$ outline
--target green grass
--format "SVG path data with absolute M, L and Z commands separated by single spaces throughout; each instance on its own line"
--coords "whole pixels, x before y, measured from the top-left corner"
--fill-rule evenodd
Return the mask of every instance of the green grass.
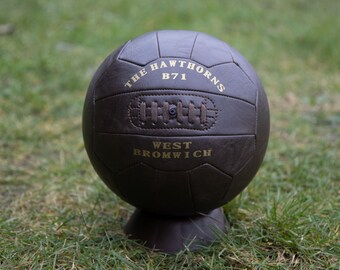
M 11 23 L 17 28 L 12 35 L 0 35 L 0 269 L 339 269 L 340 247 L 339 243 L 340 205 L 339 181 L 340 121 L 340 54 L 340 28 L 340 1 L 293 1 L 126 1 L 87 1 L 0 0 L 0 24 Z M 93 171 L 84 150 L 81 131 L 81 115 L 86 89 L 94 70 L 111 51 L 126 40 L 155 29 L 191 29 L 209 33 L 228 42 L 249 59 L 262 79 L 270 101 L 271 113 L 271 138 L 264 164 L 254 180 L 243 193 L 225 207 L 225 212 L 231 223 L 231 229 L 213 245 L 194 253 L 185 251 L 172 256 L 147 250 L 138 244 L 125 238 L 121 228 L 134 209 L 122 201 L 106 188 Z

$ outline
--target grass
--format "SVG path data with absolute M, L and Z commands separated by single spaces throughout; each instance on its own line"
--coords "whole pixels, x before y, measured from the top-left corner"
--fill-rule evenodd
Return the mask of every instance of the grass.
M 339 241 L 340 207 L 339 178 L 340 96 L 339 55 L 340 33 L 339 1 L 318 1 L 189 1 L 85 1 L 1 0 L 0 5 L 0 24 L 10 23 L 16 27 L 14 34 L 0 36 L 0 269 L 339 269 Z M 155 29 L 189 29 L 207 32 L 228 42 L 248 58 L 260 75 L 269 97 L 271 110 L 271 138 L 264 164 L 254 180 L 243 193 L 225 207 L 225 212 L 232 225 L 230 230 L 214 244 L 194 253 L 186 251 L 171 255 L 152 252 L 125 238 L 122 228 L 133 209 L 108 190 L 95 174 L 84 151 L 81 132 L 81 114 L 86 89 L 94 70 L 111 51 L 126 40 Z

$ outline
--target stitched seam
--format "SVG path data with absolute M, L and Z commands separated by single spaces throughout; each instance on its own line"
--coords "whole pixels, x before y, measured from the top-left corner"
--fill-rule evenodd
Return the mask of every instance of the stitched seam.
M 159 58 L 156 58 L 151 60 L 145 64 L 144 65 L 128 60 L 120 58 L 116 60 L 118 60 L 122 62 L 126 62 L 140 67 L 144 67 L 157 60 L 166 59 L 184 59 L 192 61 L 196 63 L 197 64 L 201 65 L 206 68 L 210 68 L 221 65 L 228 64 L 236 64 L 234 61 L 224 62 L 216 64 L 209 66 L 207 66 L 193 59 L 182 56 L 159 56 Z
M 198 32 L 195 37 L 191 51 L 189 58 L 190 59 L 192 59 L 192 55 L 196 41 L 199 34 Z
M 137 110 L 140 108 L 136 107 L 131 107 L 130 110 Z M 215 111 L 218 109 L 205 109 L 208 111 Z M 200 109 L 200 107 L 193 107 L 196 109 Z M 182 107 L 185 108 L 189 108 L 187 107 Z
M 137 89 L 120 93 L 118 93 L 108 96 L 98 99 L 95 101 L 98 102 L 115 96 L 129 94 L 139 92 L 145 92 L 158 90 L 163 91 L 163 90 L 176 91 L 180 90 L 183 91 L 189 91 L 194 92 L 207 94 L 220 96 L 232 99 L 237 100 L 241 102 L 244 102 L 250 105 L 255 107 L 255 105 L 254 104 L 250 102 L 240 98 L 234 97 L 228 95 L 217 93 L 213 93 L 207 92 L 203 90 L 188 89 L 178 88 L 179 89 L 173 88 L 150 88 L 146 89 Z M 163 94 L 165 95 L 187 95 L 185 96 L 191 95 L 195 95 L 193 94 L 186 94 L 176 93 L 174 94 Z M 155 96 L 162 95 L 162 94 L 161 94 L 156 95 L 155 93 Z M 150 96 L 152 95 L 147 95 Z
M 250 77 L 243 69 L 238 63 L 239 62 L 235 62 L 234 60 L 234 64 L 241 70 L 243 74 L 245 74 L 249 81 L 256 87 L 256 88 L 258 92 L 258 89 L 255 83 L 254 81 L 253 83 L 253 81 Z
M 141 117 L 134 115 L 129 116 L 132 118 L 139 118 Z M 215 118 L 215 116 L 210 116 L 212 115 L 208 116 L 208 115 L 204 117 L 206 118 Z M 169 117 L 168 121 L 169 119 L 169 121 L 172 120 L 178 119 L 176 117 L 172 118 Z M 146 122 L 146 120 L 141 119 L 142 122 Z M 200 115 L 195 115 L 195 117 L 200 117 Z M 183 117 L 189 117 L 185 115 L 182 115 L 184 116 L 180 116 Z M 135 111 L 137 108 L 134 108 Z M 163 115 L 159 115 L 157 116 L 161 116 Z M 201 124 L 203 124 L 202 122 Z
M 209 118 L 214 118 L 215 121 L 208 126 L 208 123 L 205 123 L 203 128 L 196 128 L 192 127 L 192 128 L 185 126 L 187 127 L 160 127 L 156 128 L 148 127 L 141 127 L 140 122 L 140 118 L 138 118 L 138 122 L 139 124 L 138 128 L 142 129 L 153 130 L 158 130 L 162 129 L 162 130 L 166 129 L 168 130 L 175 129 L 184 130 L 182 129 L 191 130 L 205 131 L 214 127 L 216 122 L 217 122 L 217 115 L 218 109 L 216 109 L 216 106 L 214 101 L 207 97 L 193 94 L 184 94 L 178 93 L 180 94 L 173 94 L 175 95 L 169 94 L 161 94 L 139 95 L 138 98 L 138 104 L 137 108 L 133 108 L 131 105 L 132 101 L 130 101 L 128 109 L 128 114 L 130 122 L 133 126 L 137 127 L 133 122 L 132 118 L 137 118 L 135 117 L 131 117 L 131 110 L 140 108 L 140 97 L 145 96 L 151 97 L 154 96 L 193 96 L 197 97 L 202 98 L 205 100 L 209 100 L 213 105 L 215 109 L 210 109 L 215 112 L 215 117 L 211 117 Z M 138 112 L 138 116 L 140 117 L 139 110 Z M 194 124 L 192 123 L 191 123 L 189 120 L 189 124 Z
M 158 32 L 157 30 L 156 35 L 157 45 L 159 58 L 161 58 L 160 50 L 160 46 L 158 34 Z M 155 61 L 153 60 L 151 61 L 146 64 L 146 65 L 152 62 L 153 61 Z
M 253 137 L 256 135 L 254 134 L 203 134 L 205 135 L 197 134 L 181 135 L 171 136 L 167 135 L 169 134 L 163 135 L 151 135 L 136 133 L 116 133 L 106 132 L 96 131 L 95 133 L 99 134 L 108 135 L 120 135 L 124 136 L 127 135 L 143 137 L 167 137 L 173 138 L 190 137 L 210 137 L 208 136 L 215 137 L 233 137 L 237 138 L 242 137 Z

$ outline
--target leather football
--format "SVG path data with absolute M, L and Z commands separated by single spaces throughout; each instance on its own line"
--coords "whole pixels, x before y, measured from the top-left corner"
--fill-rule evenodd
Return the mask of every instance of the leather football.
M 127 42 L 107 57 L 97 70 L 88 89 L 83 112 L 83 133 L 85 145 L 90 160 L 98 174 L 108 187 L 124 200 L 143 211 L 167 215 L 182 216 L 208 212 L 230 201 L 246 187 L 258 171 L 265 154 L 269 133 L 269 112 L 267 98 L 260 80 L 252 67 L 242 55 L 226 43 L 207 34 L 190 31 L 165 30 L 145 34 Z

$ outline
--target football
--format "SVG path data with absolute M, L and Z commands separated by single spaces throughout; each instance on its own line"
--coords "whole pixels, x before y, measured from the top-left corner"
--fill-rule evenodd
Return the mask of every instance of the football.
M 226 43 L 205 33 L 179 30 L 164 30 L 145 34 L 127 42 L 107 57 L 96 71 L 88 89 L 83 112 L 83 133 L 85 145 L 90 160 L 98 174 L 108 187 L 126 201 L 142 211 L 171 216 L 185 216 L 206 213 L 229 202 L 246 187 L 256 174 L 264 158 L 269 134 L 269 110 L 266 95 L 260 80 L 253 68 L 241 54 Z

